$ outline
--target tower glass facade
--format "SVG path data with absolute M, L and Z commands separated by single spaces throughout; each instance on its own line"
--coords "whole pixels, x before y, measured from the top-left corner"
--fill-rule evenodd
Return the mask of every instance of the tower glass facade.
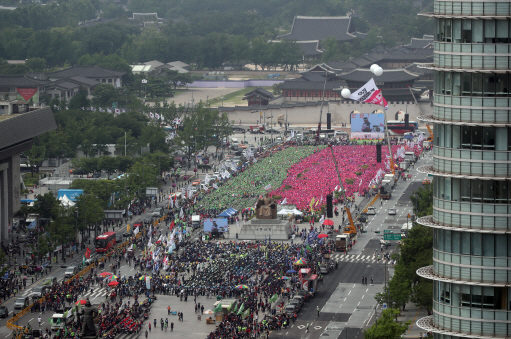
M 419 170 L 433 175 L 433 215 L 417 219 L 420 224 L 434 228 L 433 251 L 433 265 L 416 271 L 420 276 L 433 280 L 433 314 L 418 321 L 418 326 L 434 335 L 438 339 L 471 338 L 505 338 L 511 335 L 511 100 L 509 93 L 511 82 L 511 1 L 451 1 L 435 0 L 434 12 L 420 14 L 435 19 L 434 63 L 422 66 L 435 71 L 433 116 L 423 116 L 421 120 L 434 126 L 433 166 L 424 166 Z

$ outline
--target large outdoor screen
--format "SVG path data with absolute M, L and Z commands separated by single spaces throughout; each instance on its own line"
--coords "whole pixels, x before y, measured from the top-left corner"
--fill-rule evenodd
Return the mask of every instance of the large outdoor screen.
M 380 113 L 351 113 L 351 139 L 365 139 L 369 140 L 382 139 L 384 136 L 384 114 Z
M 213 228 L 217 228 L 219 233 L 220 232 L 227 232 L 228 230 L 227 218 L 205 218 L 204 221 L 204 232 L 211 232 Z

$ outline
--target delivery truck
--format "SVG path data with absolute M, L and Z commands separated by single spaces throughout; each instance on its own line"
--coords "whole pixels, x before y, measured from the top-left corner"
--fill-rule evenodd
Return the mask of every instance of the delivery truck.
M 347 234 L 339 234 L 341 235 L 337 235 L 335 239 L 335 249 L 338 251 L 345 251 L 347 248 L 349 239 L 349 235 Z

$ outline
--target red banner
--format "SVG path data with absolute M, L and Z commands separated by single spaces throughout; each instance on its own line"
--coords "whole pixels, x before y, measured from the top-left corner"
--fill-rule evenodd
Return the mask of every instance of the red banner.
M 17 92 L 22 96 L 25 101 L 29 101 L 37 92 L 37 88 L 17 88 Z

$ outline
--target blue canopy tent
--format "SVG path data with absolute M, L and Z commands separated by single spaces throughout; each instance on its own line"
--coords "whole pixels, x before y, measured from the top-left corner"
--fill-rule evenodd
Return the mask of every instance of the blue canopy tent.
M 228 208 L 228 209 L 224 211 L 220 214 L 219 213 L 218 217 L 230 217 L 236 214 L 237 214 L 237 210 L 236 210 L 232 208 Z

